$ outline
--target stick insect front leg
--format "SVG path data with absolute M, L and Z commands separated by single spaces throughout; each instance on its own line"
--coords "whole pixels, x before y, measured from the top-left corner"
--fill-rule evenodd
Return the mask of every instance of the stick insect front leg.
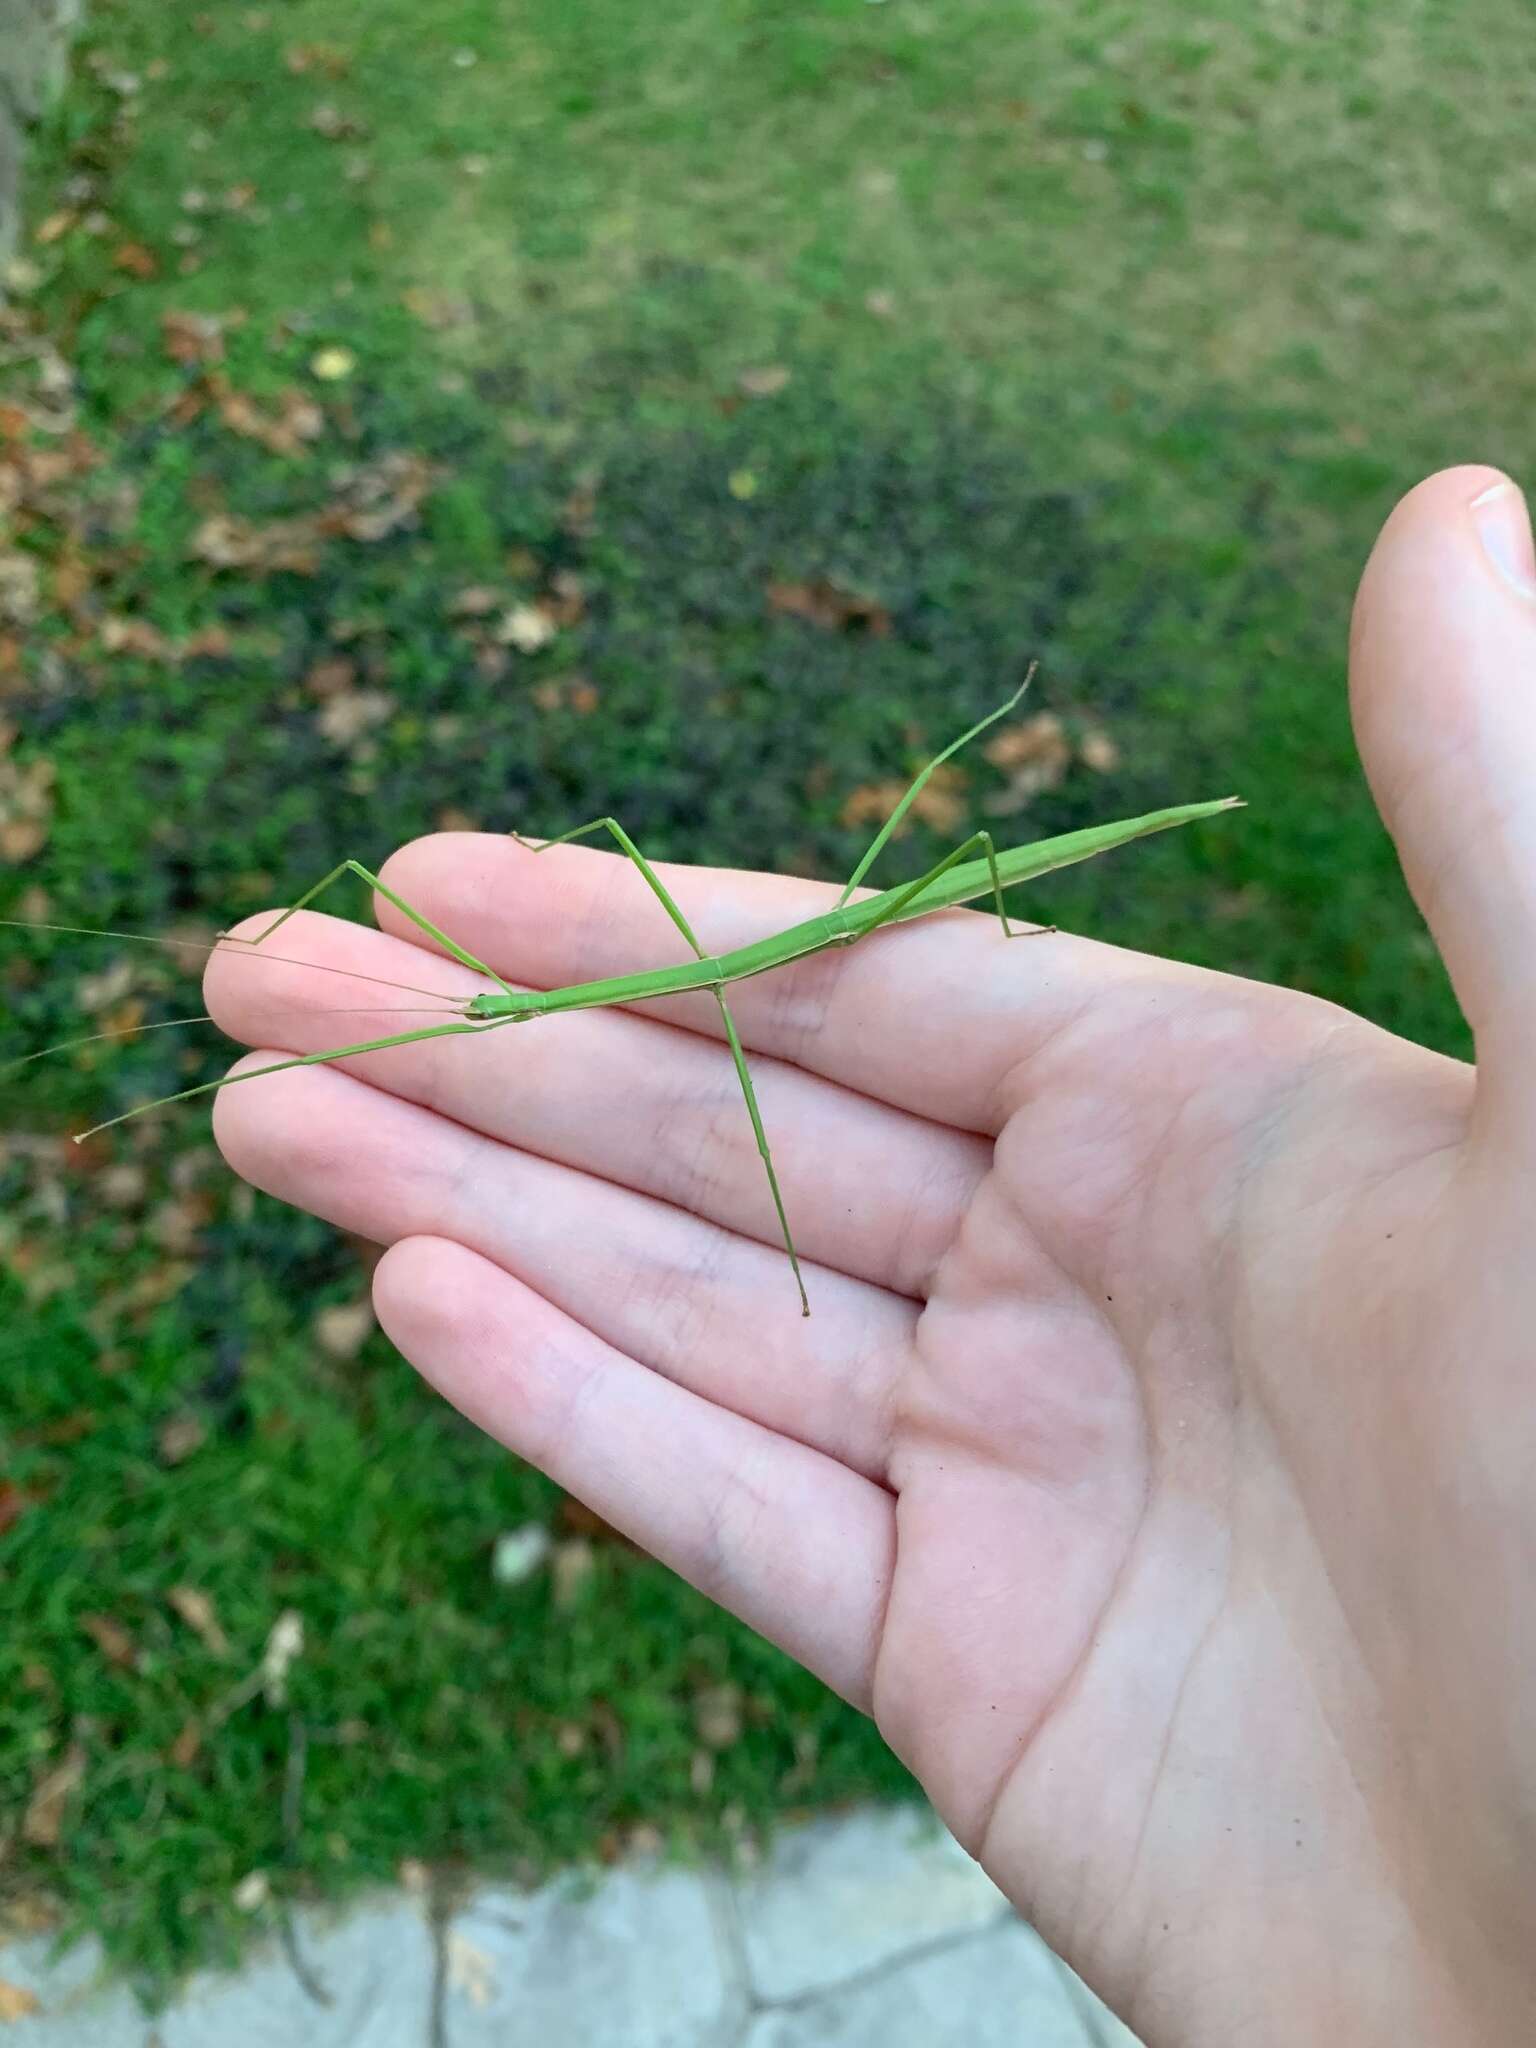
M 800 1297 L 803 1316 L 810 1313 L 808 1298 L 781 1191 L 744 1050 L 732 1011 L 725 997 L 723 981 L 711 984 L 758 1148 L 765 1169 L 781 1233 Z M 639 871 L 694 954 L 702 961 L 709 958 L 675 899 L 619 822 L 607 814 L 549 840 L 534 842 L 512 832 L 511 838 L 535 853 L 605 830 Z
M 77 1143 L 149 1111 L 221 1091 L 227 1087 L 292 1070 L 316 1066 L 432 1040 L 498 1029 L 519 1019 L 510 1017 L 484 1022 L 472 1020 L 464 999 L 446 998 L 448 1013 L 456 1013 L 453 1022 L 295 1056 L 176 1092 L 136 1107 L 76 1135 Z M 518 993 L 487 964 L 461 946 L 359 862 L 348 858 L 339 864 L 249 941 L 220 933 L 221 946 L 256 948 L 345 874 L 351 873 L 379 892 L 415 926 L 439 943 L 451 957 L 494 982 L 504 993 L 515 1000 Z M 415 991 L 434 996 L 433 990 Z
M 936 769 L 983 731 L 1013 710 L 1025 695 L 1037 668 L 1033 662 L 1019 687 L 1008 700 L 953 741 L 919 772 L 877 833 L 837 900 L 837 908 L 843 909 L 910 807 Z M 1007 915 L 992 835 L 982 828 L 903 894 L 886 912 L 860 930 L 849 934 L 841 943 L 850 944 L 895 917 L 924 889 L 975 851 L 983 851 L 990 870 L 995 903 L 1005 937 L 1047 935 L 1055 927 L 1044 927 L 1022 934 L 1013 929 Z
M 491 966 L 462 947 L 430 920 L 382 882 L 378 876 L 354 859 L 345 859 L 315 884 L 252 939 L 234 939 L 227 933 L 219 934 L 222 942 L 233 945 L 260 946 L 297 912 L 307 907 L 343 876 L 350 874 L 361 879 L 384 898 L 414 925 L 437 943 L 455 960 L 492 981 L 507 995 L 517 993 Z

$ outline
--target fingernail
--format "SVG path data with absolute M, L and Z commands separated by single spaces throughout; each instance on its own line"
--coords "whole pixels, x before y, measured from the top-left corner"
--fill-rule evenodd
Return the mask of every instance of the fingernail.
M 1502 579 L 1524 597 L 1536 600 L 1536 549 L 1525 499 L 1521 491 L 1509 480 L 1501 480 L 1472 499 L 1470 509 L 1485 552 Z

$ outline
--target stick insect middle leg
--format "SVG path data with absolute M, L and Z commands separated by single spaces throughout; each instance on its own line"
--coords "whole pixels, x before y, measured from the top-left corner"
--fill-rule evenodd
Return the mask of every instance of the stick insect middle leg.
M 779 1226 L 799 1294 L 803 1316 L 810 1313 L 808 1298 L 781 1191 L 741 1039 L 721 981 L 711 984 L 732 1058 L 746 1104 L 756 1144 L 765 1169 Z M 678 904 L 620 823 L 607 814 L 549 840 L 534 843 L 513 832 L 510 836 L 535 853 L 605 830 L 639 871 L 696 957 L 702 960 L 709 958 Z

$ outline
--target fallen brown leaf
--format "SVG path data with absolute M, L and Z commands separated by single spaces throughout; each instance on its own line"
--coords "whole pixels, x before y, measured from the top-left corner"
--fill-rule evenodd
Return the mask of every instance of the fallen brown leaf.
M 446 332 L 471 325 L 475 316 L 473 301 L 463 295 L 447 294 L 420 287 L 408 287 L 401 295 L 402 305 L 421 323 L 435 331 Z
M 16 866 L 36 855 L 47 842 L 53 815 L 56 772 L 52 761 L 40 757 L 24 764 L 8 757 L 0 758 L 0 861 Z
M 166 1597 L 177 1614 L 201 1639 L 208 1650 L 215 1656 L 222 1658 L 229 1656 L 230 1645 L 218 1621 L 213 1602 L 207 1594 L 194 1587 L 183 1585 L 171 1588 Z
M 40 593 L 40 580 L 38 564 L 35 558 L 18 550 L 0 549 L 0 622 L 22 627 L 32 624 L 37 617 Z
M 174 1467 L 184 1462 L 202 1446 L 206 1439 L 206 1429 L 201 1419 L 191 1415 L 182 1415 L 170 1419 L 161 1426 L 157 1436 L 157 1446 L 161 1460 L 167 1466 Z
M 579 576 L 568 568 L 556 569 L 550 580 L 550 590 L 539 599 L 539 608 L 560 628 L 572 626 L 581 620 L 585 610 L 585 591 Z
M 739 1685 L 728 1682 L 702 1689 L 693 1700 L 693 1713 L 695 1728 L 700 1740 L 708 1749 L 719 1750 L 729 1747 L 739 1740 L 742 1732 L 742 1694 Z
M 128 654 L 154 660 L 166 659 L 171 653 L 171 644 L 159 630 L 146 620 L 108 613 L 99 621 L 97 636 L 102 650 L 109 655 Z
M 377 542 L 413 524 L 421 505 L 438 478 L 438 470 L 422 456 L 410 451 L 393 451 L 344 475 L 340 495 L 321 517 L 322 530 L 363 542 Z
M 34 232 L 34 242 L 45 247 L 58 240 L 77 224 L 79 213 L 73 209 L 60 209 L 46 216 Z
M 575 673 L 542 679 L 534 685 L 530 694 L 536 707 L 546 713 L 565 707 L 582 717 L 589 716 L 597 707 L 600 697 L 597 685 L 584 675 Z
M 41 1777 L 34 1788 L 22 1821 L 21 1834 L 24 1841 L 37 1848 L 54 1848 L 60 1840 L 64 1815 L 68 1800 L 84 1779 L 86 1758 L 83 1747 L 75 1742 L 61 1762 Z
M 301 76 L 313 71 L 333 79 L 341 79 L 350 71 L 350 58 L 345 51 L 336 46 L 317 43 L 291 46 L 283 53 L 286 66 L 292 75 Z
M 322 701 L 331 699 L 351 690 L 356 682 L 357 670 L 355 663 L 344 656 L 333 656 L 320 659 L 311 665 L 304 678 L 304 687 L 309 694 Z
M 313 575 L 318 567 L 320 548 L 314 519 L 301 517 L 258 525 L 234 515 L 218 514 L 204 520 L 193 536 L 192 555 L 216 568 Z
M 221 379 L 212 385 L 220 418 L 231 431 L 256 442 L 275 455 L 291 458 L 307 453 L 307 445 L 320 437 L 324 430 L 324 414 L 314 400 L 294 388 L 281 393 L 275 413 L 266 412 L 247 394 L 234 389 Z
M 496 628 L 495 638 L 502 644 L 514 647 L 520 654 L 531 655 L 540 651 L 554 639 L 559 629 L 542 605 L 519 604 L 509 610 Z
M 591 1544 L 583 1538 L 575 1537 L 556 1545 L 550 1559 L 550 1573 L 553 1605 L 557 1611 L 567 1611 L 578 1604 L 595 1566 L 595 1555 Z
M 956 832 L 966 817 L 966 806 L 960 793 L 967 781 L 962 771 L 950 764 L 941 764 L 912 802 L 894 836 L 902 837 L 907 828 L 907 819 L 914 816 L 942 835 Z M 895 780 L 883 780 L 856 787 L 846 798 L 839 816 L 843 825 L 850 828 L 870 824 L 884 824 L 911 785 Z
M 1008 775 L 1007 787 L 986 800 L 984 808 L 989 816 L 1007 817 L 1025 809 L 1035 796 L 1060 786 L 1072 762 L 1072 747 L 1060 719 L 1054 713 L 1042 712 L 1017 725 L 1004 728 L 982 747 L 985 758 Z
M 313 108 L 308 117 L 307 125 L 326 140 L 337 141 L 360 138 L 367 133 L 366 125 L 330 103 L 320 103 Z
M 386 692 L 375 690 L 347 690 L 335 694 L 324 703 L 315 720 L 316 728 L 335 745 L 344 748 L 352 746 L 377 726 L 387 721 L 396 708 L 395 699 Z
M 218 316 L 173 310 L 162 314 L 161 329 L 165 350 L 171 360 L 183 365 L 216 364 L 224 360 L 224 323 Z
M 119 246 L 114 252 L 112 261 L 115 268 L 143 281 L 151 280 L 159 274 L 159 260 L 155 253 L 141 242 L 128 242 Z
M 496 611 L 502 602 L 501 594 L 491 586 L 469 586 L 456 593 L 449 605 L 449 616 L 456 618 L 478 618 L 487 616 Z
M 30 2016 L 36 2015 L 42 2009 L 34 1992 L 0 1978 L 0 2024 L 8 2025 Z
M 110 1616 L 99 1613 L 87 1613 L 80 1617 L 80 1627 L 93 1641 L 108 1661 L 122 1669 L 136 1669 L 139 1661 L 137 1646 L 127 1629 Z
M 0 1535 L 10 1529 L 30 1507 L 45 1496 L 38 1489 L 22 1487 L 9 1480 L 0 1479 Z
M 291 1666 L 304 1649 L 304 1628 L 302 1616 L 295 1610 L 289 1609 L 280 1613 L 269 1634 L 264 1648 L 260 1669 L 262 1690 L 269 1705 L 277 1709 L 286 1704 L 287 1679 Z
M 1101 728 L 1092 728 L 1083 735 L 1078 748 L 1079 759 L 1095 773 L 1112 773 L 1119 764 L 1119 748 L 1110 735 Z
M 178 1769 L 189 1769 L 200 1752 L 202 1740 L 202 1729 L 196 1718 L 188 1718 L 173 1741 L 168 1752 L 168 1760 Z
M 764 398 L 774 396 L 783 390 L 791 380 L 791 370 L 785 365 L 773 364 L 745 370 L 739 374 L 737 381 L 739 388 L 750 397 Z
M 354 1303 L 328 1306 L 316 1316 L 313 1328 L 317 1342 L 326 1355 L 338 1360 L 346 1360 L 355 1356 L 376 1325 L 371 1301 L 365 1299 Z
M 91 589 L 93 580 L 92 566 L 86 556 L 74 545 L 68 543 L 52 567 L 52 592 L 54 605 L 61 610 L 74 611 Z
M 864 630 L 879 638 L 889 633 L 891 624 L 889 612 L 877 600 L 844 589 L 826 578 L 805 582 L 776 582 L 769 585 L 766 594 L 770 611 L 797 617 L 823 629 L 833 631 Z

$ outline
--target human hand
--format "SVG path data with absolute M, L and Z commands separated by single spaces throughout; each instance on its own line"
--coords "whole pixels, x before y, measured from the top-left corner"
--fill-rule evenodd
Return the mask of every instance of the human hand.
M 1536 1342 L 1536 569 L 1498 567 L 1478 538 L 1482 520 L 1524 516 L 1494 471 L 1434 477 L 1397 508 L 1367 569 L 1355 620 L 1351 694 L 1365 767 L 1478 1041 L 1476 1073 L 1311 998 L 1065 937 L 1009 946 L 984 915 L 946 912 L 732 988 L 815 1310 L 800 1320 L 752 1137 L 708 995 L 406 1048 L 222 1093 L 215 1128 L 229 1162 L 254 1183 L 389 1247 L 374 1277 L 379 1319 L 403 1353 L 463 1411 L 870 1712 L 963 1841 L 1081 1974 L 1153 2044 L 1487 2042 L 1527 2037 L 1536 1998 L 1529 1901 L 1536 1892 Z M 446 834 L 404 848 L 387 882 L 510 979 L 540 987 L 656 966 L 670 929 L 626 860 L 574 846 L 536 856 L 497 836 Z M 213 957 L 207 1002 L 223 1027 L 272 1057 L 334 1042 L 332 977 Z M 708 945 L 732 947 L 815 912 L 835 892 L 787 878 L 663 869 Z M 480 986 L 381 906 L 382 933 L 304 915 L 285 950 L 459 993 Z

